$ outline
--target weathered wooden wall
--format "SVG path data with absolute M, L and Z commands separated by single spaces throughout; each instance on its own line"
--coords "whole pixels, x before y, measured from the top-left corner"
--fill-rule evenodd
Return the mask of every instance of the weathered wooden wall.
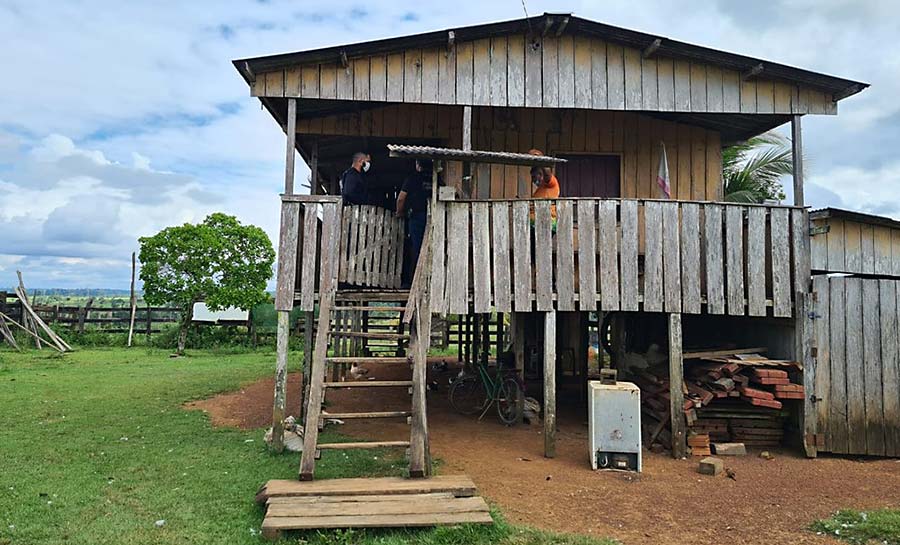
M 661 141 L 666 145 L 673 198 L 684 200 L 721 200 L 721 140 L 718 132 L 629 112 L 554 110 L 519 108 L 473 108 L 473 148 L 483 150 L 525 152 L 535 147 L 550 155 L 568 152 L 621 154 L 622 158 L 621 196 L 628 198 L 649 198 L 658 196 L 656 181 Z M 364 110 L 356 113 L 316 118 L 301 117 L 297 125 L 298 133 L 307 134 L 441 139 L 450 147 L 462 147 L 462 108 L 436 105 L 399 104 Z M 476 181 L 474 196 L 497 198 L 528 197 L 532 190 L 527 167 L 483 165 L 473 168 Z M 458 180 L 461 172 L 459 165 L 452 165 L 449 180 Z
M 790 317 L 795 293 L 808 291 L 808 255 L 805 246 L 807 214 L 800 208 L 727 205 L 689 202 L 600 199 L 561 199 L 557 200 L 445 202 L 436 206 L 432 218 L 432 311 L 443 314 L 466 314 L 471 300 L 475 312 L 590 311 L 632 311 Z M 551 219 L 552 206 L 556 211 L 556 226 Z
M 898 311 L 900 307 L 900 281 L 891 279 L 874 279 L 816 276 L 813 281 L 817 354 L 814 373 L 818 433 L 824 435 L 824 444 L 819 450 L 843 454 L 891 456 L 900 456 L 900 356 Z
M 314 98 L 347 100 L 497 106 L 657 111 L 770 114 L 836 114 L 837 106 L 831 97 L 819 91 L 757 76 L 742 82 L 741 73 L 716 66 L 657 56 L 643 57 L 640 50 L 582 36 L 548 36 L 535 42 L 522 35 L 510 35 L 457 43 L 449 48 L 413 49 L 390 54 L 351 58 L 345 68 L 338 62 L 297 66 L 284 70 L 258 74 L 251 90 L 252 96 Z
M 886 226 L 859 222 L 843 218 L 828 217 L 813 220 L 814 227 L 827 227 L 827 232 L 813 235 L 811 239 L 811 262 L 813 271 L 900 277 L 900 230 Z

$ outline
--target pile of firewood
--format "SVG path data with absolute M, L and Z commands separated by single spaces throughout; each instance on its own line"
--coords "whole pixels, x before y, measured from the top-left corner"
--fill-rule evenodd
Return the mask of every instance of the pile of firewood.
M 741 442 L 748 446 L 773 447 L 781 444 L 788 413 L 784 406 L 785 400 L 803 400 L 804 394 L 803 385 L 791 382 L 791 372 L 798 369 L 794 362 L 768 359 L 757 354 L 735 354 L 684 360 L 684 412 L 687 425 L 687 443 L 694 455 L 709 455 L 711 442 Z M 667 428 L 669 417 L 669 389 L 668 366 L 645 369 L 631 379 L 640 387 L 645 425 L 645 441 L 670 445 L 671 441 Z

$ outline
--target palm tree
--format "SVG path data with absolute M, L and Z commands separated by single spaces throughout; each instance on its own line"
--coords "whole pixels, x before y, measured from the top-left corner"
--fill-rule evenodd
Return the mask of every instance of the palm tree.
M 792 148 L 789 140 L 780 134 L 771 131 L 750 139 L 743 143 L 725 148 L 722 155 L 725 202 L 761 203 L 766 200 L 783 200 L 785 196 L 780 180 L 782 176 L 793 174 Z

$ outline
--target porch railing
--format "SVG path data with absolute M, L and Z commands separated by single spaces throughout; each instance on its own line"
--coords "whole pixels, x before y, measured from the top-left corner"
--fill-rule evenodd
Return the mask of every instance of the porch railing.
M 320 289 L 324 286 L 333 287 L 337 281 L 357 286 L 379 288 L 400 288 L 402 264 L 404 228 L 402 220 L 383 208 L 371 206 L 342 206 L 340 198 L 328 196 L 284 195 L 282 201 L 276 297 L 276 310 L 289 310 L 295 306 L 306 311 L 313 311 Z
M 562 199 L 554 201 L 542 200 L 440 201 L 433 214 L 431 310 L 445 315 L 488 312 L 572 311 L 580 310 L 672 312 L 791 317 L 794 293 L 809 290 L 808 212 L 801 208 L 676 201 L 589 199 Z

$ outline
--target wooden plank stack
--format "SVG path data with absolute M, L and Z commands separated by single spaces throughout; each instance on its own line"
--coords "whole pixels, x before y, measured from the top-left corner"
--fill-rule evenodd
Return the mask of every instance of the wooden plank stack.
M 471 479 L 463 475 L 449 475 L 420 479 L 409 479 L 396 477 L 336 479 L 304 482 L 291 480 L 271 480 L 263 486 L 256 497 L 257 502 L 266 505 L 267 511 L 262 527 L 263 536 L 269 539 L 279 539 L 283 530 L 298 530 L 340 528 L 411 527 L 464 524 L 489 524 L 493 522 L 487 505 L 483 498 L 475 496 L 476 488 Z
M 684 411 L 688 427 L 687 442 L 694 455 L 709 455 L 710 444 L 718 442 L 742 442 L 751 447 L 773 447 L 781 444 L 790 407 L 785 407 L 785 401 L 796 400 L 802 402 L 805 396 L 803 385 L 792 383 L 789 372 L 797 369 L 795 362 L 768 359 L 756 354 L 738 355 L 714 355 L 685 360 L 684 399 Z M 647 432 L 646 441 L 665 444 L 670 442 L 666 427 L 670 394 L 667 368 L 661 366 L 643 371 L 632 379 L 640 387 Z

